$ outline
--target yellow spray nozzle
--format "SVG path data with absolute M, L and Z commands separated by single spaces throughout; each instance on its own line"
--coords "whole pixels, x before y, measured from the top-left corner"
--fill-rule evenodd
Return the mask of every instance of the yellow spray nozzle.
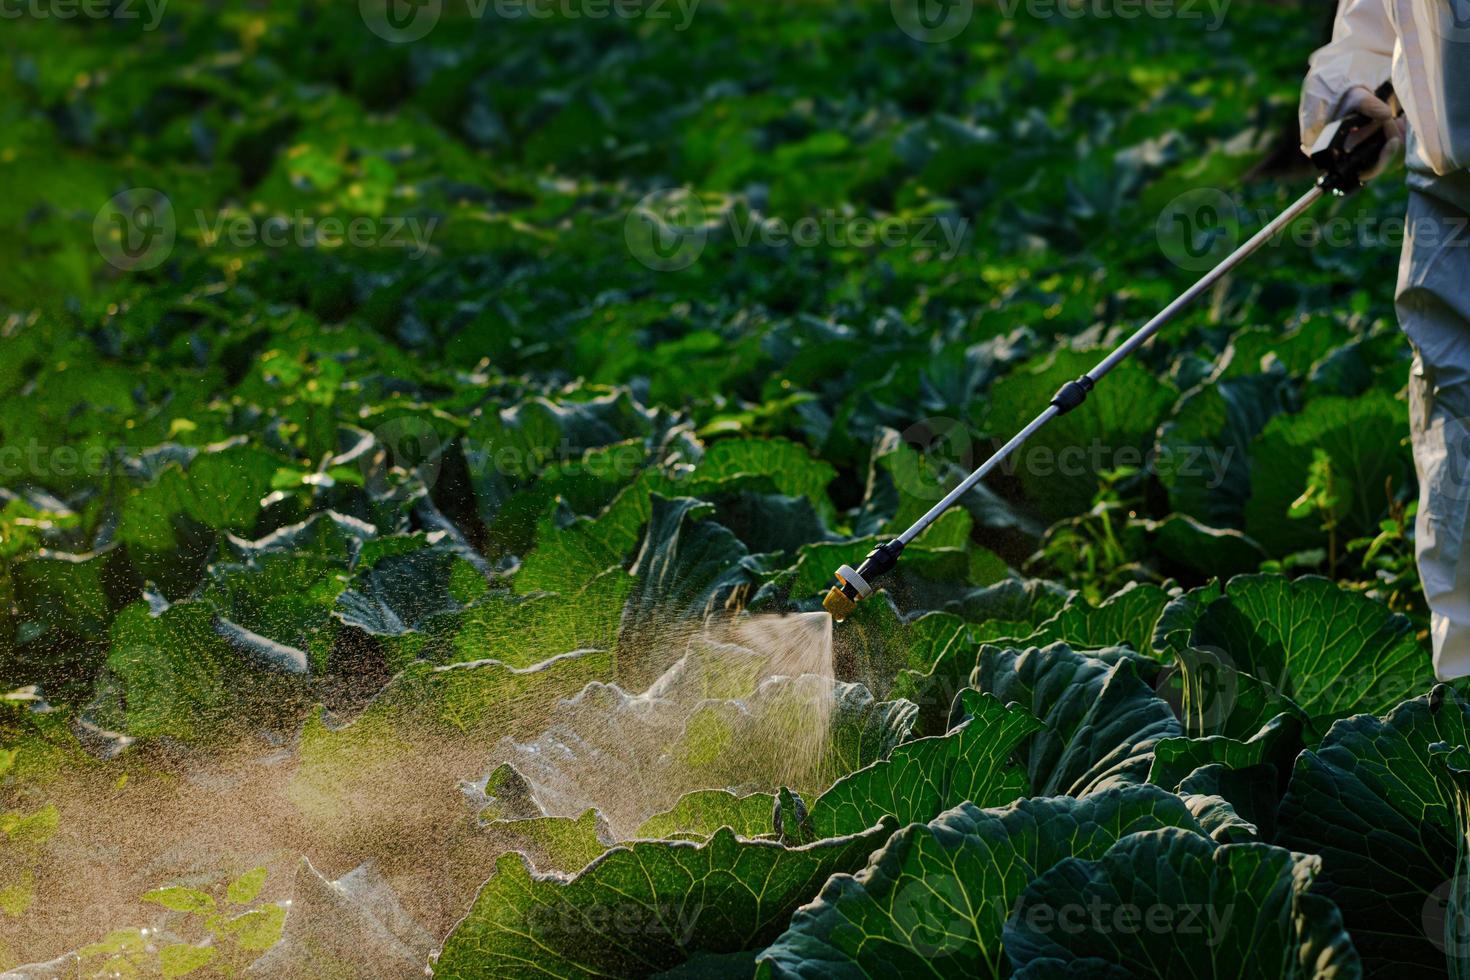
M 836 622 L 843 622 L 856 608 L 856 601 L 846 595 L 840 586 L 831 588 L 824 599 L 823 607 Z

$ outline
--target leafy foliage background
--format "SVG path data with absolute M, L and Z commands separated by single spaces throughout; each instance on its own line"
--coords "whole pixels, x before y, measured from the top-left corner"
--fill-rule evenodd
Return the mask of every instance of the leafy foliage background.
M 479 15 L 454 3 L 424 40 L 393 45 L 368 29 L 356 4 L 170 4 L 156 31 L 127 18 L 17 18 L 0 35 L 0 305 L 0 690 L 2 967 L 67 954 L 68 971 L 346 973 L 482 975 L 872 975 L 921 968 L 986 975 L 1330 975 L 1459 969 L 1465 706 L 1431 680 L 1409 537 L 1414 496 L 1403 391 L 1408 354 L 1391 316 L 1392 230 L 1405 201 L 1393 178 L 1325 211 L 1352 246 L 1284 239 L 1190 312 L 986 487 L 912 546 L 887 591 L 836 632 L 829 753 L 802 785 L 749 785 L 728 745 L 780 755 L 783 735 L 727 707 L 803 696 L 687 646 L 693 625 L 713 611 L 812 612 L 832 570 L 906 525 L 1073 377 L 1190 283 L 1160 238 L 1160 216 L 1186 192 L 1224 191 L 1245 230 L 1294 199 L 1310 178 L 1293 154 L 1295 90 L 1328 10 L 1238 1 L 1221 20 L 1011 15 L 982 4 L 956 40 L 926 45 L 903 33 L 888 3 L 700 4 L 690 18 Z M 66 856 L 110 814 L 146 814 L 206 758 L 277 751 L 302 846 L 173 867 L 144 839 L 103 879 L 70 880 Z M 485 769 L 491 747 L 565 732 L 569 700 L 603 706 L 614 735 L 587 749 L 610 783 L 637 787 L 636 807 L 558 814 L 531 762 Z M 1072 894 L 1145 905 L 1150 893 L 1233 913 L 1223 931 L 1062 935 L 1037 926 Z M 167 199 L 176 240 L 155 268 L 125 271 L 105 262 L 108 202 L 139 187 Z M 890 219 L 912 233 L 895 247 L 744 243 L 741 228 L 811 217 Z M 698 202 L 702 251 L 688 268 L 660 272 L 639 258 L 650 197 Z M 260 245 L 230 229 L 315 228 L 326 218 L 367 222 L 372 243 Z M 688 719 L 636 716 L 626 700 L 661 676 L 716 705 Z M 653 772 L 613 765 L 616 741 L 661 728 L 668 752 Z M 913 229 L 965 229 L 953 255 Z M 415 767 L 436 774 L 432 790 L 396 783 Z

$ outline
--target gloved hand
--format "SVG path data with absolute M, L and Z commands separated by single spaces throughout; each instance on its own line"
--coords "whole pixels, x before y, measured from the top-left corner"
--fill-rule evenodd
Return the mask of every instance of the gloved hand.
M 1372 179 L 1388 168 L 1402 151 L 1407 137 L 1407 125 L 1404 118 L 1366 86 L 1358 85 L 1348 90 L 1343 96 L 1332 119 L 1336 120 L 1357 113 L 1377 123 L 1359 130 L 1348 138 L 1346 147 L 1349 151 L 1381 129 L 1385 130 L 1387 138 L 1384 148 L 1377 162 L 1363 176 L 1364 180 Z

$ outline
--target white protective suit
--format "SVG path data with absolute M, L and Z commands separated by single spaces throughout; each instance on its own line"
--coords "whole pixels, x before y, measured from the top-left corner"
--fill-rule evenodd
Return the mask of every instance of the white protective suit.
M 1470 447 L 1470 227 L 1470 35 L 1470 4 L 1465 0 L 1341 0 L 1332 41 L 1312 56 L 1299 111 L 1304 143 L 1310 147 L 1323 127 L 1340 113 L 1342 99 L 1354 85 L 1374 89 L 1391 76 L 1408 124 L 1407 161 L 1411 194 L 1396 302 L 1400 323 L 1415 351 L 1409 386 L 1412 447 L 1421 490 L 1416 527 L 1416 557 L 1430 611 L 1434 664 L 1441 680 L 1470 675 Z

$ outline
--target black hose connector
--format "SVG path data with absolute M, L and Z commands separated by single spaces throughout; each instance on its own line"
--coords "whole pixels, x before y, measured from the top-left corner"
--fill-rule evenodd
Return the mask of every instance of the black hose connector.
M 884 544 L 880 544 L 867 554 L 857 571 L 870 584 L 878 577 L 892 571 L 906 546 L 900 540 L 895 539 Z
M 1338 196 L 1349 196 L 1364 187 L 1363 175 L 1377 163 L 1387 143 L 1387 135 L 1380 124 L 1361 114 L 1355 114 L 1329 124 L 1324 130 L 1310 153 L 1311 160 L 1323 172 L 1318 182 L 1320 187 Z M 1392 83 L 1386 82 L 1376 90 L 1375 95 L 1381 100 L 1398 110 Z M 1374 126 L 1380 127 L 1350 150 L 1347 143 L 1359 131 Z
M 1058 409 L 1058 414 L 1066 414 L 1084 403 L 1086 399 L 1095 386 L 1095 380 L 1086 374 L 1075 380 L 1067 383 L 1055 394 L 1050 403 L 1054 407 Z

